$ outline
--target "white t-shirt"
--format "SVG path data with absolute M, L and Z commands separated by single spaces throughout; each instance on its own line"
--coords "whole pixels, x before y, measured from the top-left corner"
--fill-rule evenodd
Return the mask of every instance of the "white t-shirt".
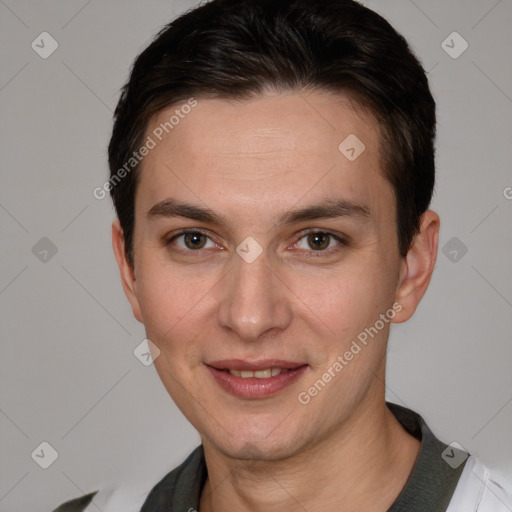
M 497 480 L 502 480 L 503 485 L 506 485 L 500 476 L 495 475 L 476 458 L 471 455 L 467 461 L 452 498 L 449 506 L 446 512 L 512 512 L 512 489 L 509 487 L 507 491 Z

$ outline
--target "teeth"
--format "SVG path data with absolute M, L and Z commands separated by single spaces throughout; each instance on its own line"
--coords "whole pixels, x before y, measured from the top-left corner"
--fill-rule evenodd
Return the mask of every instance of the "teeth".
M 267 378 L 271 377 L 271 369 L 267 369 L 267 370 L 258 371 L 254 372 L 254 376 L 257 378 Z
M 280 374 L 289 371 L 288 369 L 274 368 L 270 368 L 268 369 L 255 371 L 241 370 L 231 369 L 227 371 L 232 375 L 236 377 L 247 378 L 251 378 L 266 379 Z

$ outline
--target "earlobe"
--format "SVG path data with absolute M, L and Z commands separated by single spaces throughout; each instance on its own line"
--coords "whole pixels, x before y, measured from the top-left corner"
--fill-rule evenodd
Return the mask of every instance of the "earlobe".
M 126 256 L 124 234 L 118 218 L 112 222 L 112 243 L 115 256 L 119 269 L 123 289 L 132 307 L 132 310 L 135 317 L 139 322 L 143 323 L 140 307 L 137 296 L 137 286 L 134 269 L 129 262 Z
M 421 216 L 420 231 L 415 237 L 412 245 L 404 259 L 402 265 L 401 274 L 396 296 L 396 301 L 402 305 L 402 310 L 397 314 L 393 320 L 394 324 L 404 322 L 412 316 L 425 293 L 430 282 L 437 258 L 438 242 L 440 223 L 439 216 L 433 210 L 428 210 Z

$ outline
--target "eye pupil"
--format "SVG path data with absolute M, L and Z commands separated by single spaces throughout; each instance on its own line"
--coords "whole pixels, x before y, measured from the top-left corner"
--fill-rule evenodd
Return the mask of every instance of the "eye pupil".
M 200 249 L 204 246 L 206 241 L 205 239 L 205 235 L 201 233 L 196 232 L 194 233 L 184 233 L 184 239 L 186 246 L 190 249 Z
M 318 250 L 325 249 L 329 244 L 329 235 L 325 233 L 313 233 L 308 236 L 308 242 L 312 248 Z

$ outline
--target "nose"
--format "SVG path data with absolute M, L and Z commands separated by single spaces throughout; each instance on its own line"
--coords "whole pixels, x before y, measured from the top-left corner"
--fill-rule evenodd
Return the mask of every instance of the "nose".
M 220 326 L 234 332 L 240 339 L 252 342 L 257 341 L 274 331 L 278 332 L 284 330 L 290 325 L 292 318 L 292 312 L 289 297 L 290 292 L 277 275 L 276 270 L 270 268 L 265 251 L 255 260 L 249 263 L 237 254 L 233 255 L 232 270 L 226 277 L 226 282 L 222 290 L 222 296 L 218 310 L 217 317 Z

